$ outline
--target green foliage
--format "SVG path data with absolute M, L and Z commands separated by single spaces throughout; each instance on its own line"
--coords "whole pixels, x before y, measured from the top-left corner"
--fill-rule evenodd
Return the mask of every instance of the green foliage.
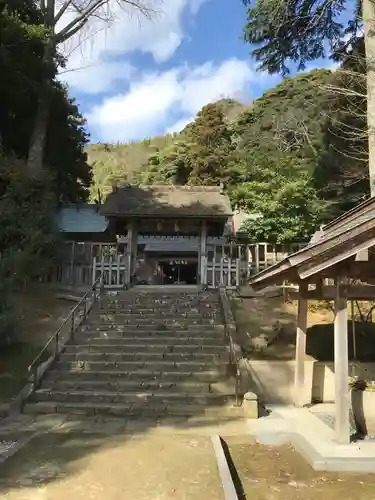
M 288 74 L 290 62 L 296 63 L 299 70 L 305 69 L 307 62 L 328 56 L 331 57 L 339 54 L 342 47 L 355 39 L 359 21 L 358 10 L 353 12 L 353 16 L 345 26 L 342 23 L 342 15 L 346 9 L 351 9 L 349 2 L 342 0 L 307 0 L 303 2 L 296 0 L 287 1 L 281 0 L 256 0 L 255 4 L 250 0 L 243 0 L 244 5 L 248 7 L 247 16 L 247 23 L 244 29 L 244 41 L 256 47 L 252 50 L 252 54 L 260 64 L 260 69 L 273 73 L 279 73 Z M 346 42 L 341 41 L 346 35 Z
M 322 109 L 326 104 L 327 85 L 333 81 L 333 73 L 328 70 L 314 70 L 308 73 L 300 74 L 293 78 L 286 78 L 274 88 L 268 90 L 253 103 L 253 107 L 238 117 L 237 121 L 233 126 L 237 144 L 239 149 L 247 152 L 261 145 L 262 150 L 272 155 L 279 152 L 289 153 L 304 161 L 307 169 L 311 170 L 316 163 L 316 158 L 320 151 L 323 135 L 323 128 Z
M 1 155 L 0 160 L 0 303 L 0 344 L 11 337 L 14 321 L 12 314 L 12 295 L 17 286 L 40 276 L 45 270 L 53 259 L 57 237 L 53 223 L 54 205 L 54 199 L 51 189 L 51 183 L 46 180 L 42 182 L 38 182 L 30 178 L 26 166 L 23 161 Z
M 315 184 L 324 198 L 335 201 L 329 214 L 331 218 L 351 208 L 369 194 L 368 163 L 367 104 L 366 62 L 363 39 L 360 39 L 346 55 L 342 65 L 342 70 L 335 72 L 331 87 L 327 89 L 326 117 L 323 124 L 323 153 L 320 158 L 314 173 Z
M 43 57 L 47 34 L 42 22 L 42 13 L 32 0 L 10 0 L 0 4 L 0 24 L 1 28 L 0 47 L 0 224 L 0 344 L 10 342 L 15 326 L 12 305 L 14 295 L 18 287 L 43 275 L 54 258 L 58 238 L 53 223 L 57 200 L 80 202 L 87 198 L 91 179 L 91 172 L 84 149 L 89 138 L 84 128 L 85 122 L 73 100 L 69 99 L 66 89 L 58 82 L 49 77 L 57 72 L 54 63 L 47 65 Z M 30 141 L 35 119 L 38 93 L 43 86 L 51 97 L 51 110 L 48 120 L 48 131 L 44 159 L 46 168 L 45 177 L 38 181 L 30 178 L 26 165 Z
M 183 139 L 176 139 L 175 142 L 168 145 L 163 149 L 149 156 L 145 171 L 141 177 L 141 181 L 147 184 L 172 184 L 183 185 L 188 182 L 190 170 L 190 166 L 188 154 L 189 150 L 189 143 Z
M 189 166 L 189 175 L 188 182 L 191 184 L 217 185 L 221 182 L 226 182 L 230 180 L 232 176 L 231 170 L 234 166 L 235 156 L 235 146 L 232 142 L 232 135 L 224 116 L 219 106 L 215 104 L 210 104 L 203 107 L 197 115 L 196 119 L 185 129 L 185 133 L 190 143 L 188 148 L 186 161 Z
M 92 165 L 93 171 L 93 180 L 91 188 L 91 198 L 95 199 L 99 188 L 103 196 L 109 192 L 113 182 L 121 183 L 126 181 L 131 182 L 137 182 L 144 176 L 147 170 L 149 156 L 154 155 L 169 145 L 173 143 L 175 136 L 170 134 L 164 136 L 151 138 L 138 142 L 133 142 L 126 144 L 91 144 L 87 146 L 86 150 L 88 157 L 88 162 Z
M 45 31 L 41 24 L 43 16 L 31 0 L 23 2 L 12 0 L 0 5 L 0 24 L 1 28 L 0 51 L 0 67 L 2 76 L 0 80 L 0 141 L 2 151 L 23 159 L 27 158 L 32 130 L 34 126 L 38 91 L 45 79 L 47 70 L 43 58 Z M 51 111 L 48 122 L 48 133 L 45 151 L 45 163 L 53 179 L 51 187 L 57 197 L 61 197 L 67 201 L 81 201 L 87 198 L 92 174 L 84 150 L 89 137 L 83 127 L 85 123 L 73 100 L 69 99 L 66 91 L 60 83 L 53 81 L 48 90 L 51 95 Z
M 246 174 L 246 181 L 233 187 L 230 192 L 231 201 L 234 206 L 256 216 L 256 218 L 247 221 L 241 231 L 246 233 L 248 238 L 253 242 L 266 241 L 272 243 L 297 242 L 307 241 L 318 226 L 326 205 L 317 195 L 310 176 L 304 172 L 296 158 L 289 154 L 283 153 L 269 157 L 258 150 L 249 155 L 243 170 Z

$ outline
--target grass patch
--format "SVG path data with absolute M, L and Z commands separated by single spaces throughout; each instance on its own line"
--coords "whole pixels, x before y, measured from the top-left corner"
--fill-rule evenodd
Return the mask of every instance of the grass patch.
M 18 394 L 25 384 L 29 376 L 28 367 L 41 350 L 41 346 L 39 345 L 24 342 L 20 342 L 8 346 L 4 346 L 0 351 L 0 402 L 6 402 L 8 401 Z M 48 358 L 48 354 L 46 353 L 43 360 L 44 361 Z

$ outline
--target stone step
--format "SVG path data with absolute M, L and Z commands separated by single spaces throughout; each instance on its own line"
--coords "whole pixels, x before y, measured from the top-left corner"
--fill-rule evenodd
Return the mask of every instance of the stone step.
M 148 327 L 153 326 L 165 328 L 163 327 L 168 326 L 178 328 L 197 326 L 218 326 L 222 325 L 222 321 L 209 318 L 199 318 L 194 320 L 180 316 L 176 318 L 175 314 L 169 318 L 160 317 L 150 318 L 137 315 L 127 315 L 127 317 L 118 313 L 110 314 L 102 313 L 99 315 L 90 315 L 89 324 L 94 325 L 104 325 L 108 324 L 115 325 L 132 325 L 140 327 L 144 325 Z
M 158 312 L 157 313 L 151 312 L 147 313 L 147 312 L 140 313 L 139 311 L 130 312 L 116 311 L 110 311 L 106 310 L 105 312 L 93 312 L 90 316 L 90 321 L 98 322 L 99 321 L 114 321 L 122 323 L 133 322 L 134 320 L 139 321 L 142 323 L 155 323 L 163 322 L 166 324 L 183 321 L 192 324 L 222 324 L 223 321 L 220 313 L 203 314 L 199 314 L 184 312 L 173 312 L 169 311 L 164 313 Z
M 206 353 L 201 351 L 197 352 L 184 353 L 166 352 L 167 353 L 145 351 L 141 352 L 95 352 L 91 351 L 86 348 L 75 349 L 75 352 L 64 352 L 60 354 L 60 360 L 63 361 L 78 362 L 83 361 L 88 362 L 95 361 L 111 361 L 115 362 L 130 361 L 152 362 L 161 360 L 174 362 L 189 361 L 208 363 L 224 358 L 226 352 L 220 354 Z
M 185 335 L 181 336 L 159 335 L 153 335 L 151 331 L 148 335 L 143 333 L 138 336 L 125 335 L 121 332 L 102 332 L 101 336 L 97 336 L 99 332 L 92 333 L 94 334 L 82 333 L 76 334 L 75 339 L 78 343 L 88 345 L 92 344 L 99 345 L 115 344 L 122 347 L 129 345 L 148 345 L 153 346 L 160 345 L 164 346 L 169 345 L 173 345 L 182 349 L 186 346 L 189 350 L 191 346 L 199 345 L 203 348 L 215 345 L 225 346 L 222 335 L 218 335 L 203 337 L 197 335 L 193 336 Z
M 39 414 L 47 414 L 56 413 L 85 415 L 86 416 L 103 415 L 126 418 L 158 418 L 167 416 L 192 417 L 203 417 L 206 419 L 211 419 L 216 422 L 220 420 L 231 419 L 238 419 L 243 418 L 243 408 L 230 405 L 222 405 L 206 407 L 205 405 L 171 404 L 172 405 L 160 404 L 161 405 L 153 404 L 136 405 L 122 404 L 112 404 L 98 403 L 94 405 L 90 403 L 60 403 L 52 401 L 46 402 L 39 402 L 27 404 L 24 409 L 24 413 Z
M 219 334 L 224 331 L 224 325 L 190 325 L 181 327 L 177 325 L 165 325 L 161 328 L 154 325 L 125 324 L 120 325 L 103 324 L 99 326 L 91 323 L 86 324 L 81 326 L 78 332 L 115 332 L 146 333 L 150 332 L 163 335 L 167 333 L 170 335 L 175 332 L 180 335 L 185 334 L 192 335 L 196 334 L 200 336 Z
M 163 315 L 167 313 L 175 314 L 182 313 L 197 315 L 204 315 L 219 314 L 221 311 L 221 306 L 214 304 L 206 304 L 194 306 L 189 304 L 185 305 L 165 304 L 146 307 L 142 304 L 131 305 L 127 304 L 114 305 L 110 304 L 99 303 L 93 310 L 97 312 L 104 311 L 116 313 L 118 312 L 131 314 L 135 313 L 148 314 L 162 313 Z
M 121 379 L 109 380 L 91 379 L 85 380 L 70 378 L 72 379 L 64 379 L 47 377 L 43 385 L 43 389 L 63 391 L 67 392 L 74 391 L 108 391 L 117 393 L 122 392 L 140 392 L 144 391 L 161 392 L 167 392 L 171 391 L 185 393 L 197 393 L 232 394 L 234 391 L 234 385 L 230 381 L 222 382 L 202 382 L 194 380 L 169 381 L 155 380 L 135 380 Z
M 154 361 L 80 361 L 67 361 L 61 360 L 56 363 L 56 367 L 61 370 L 74 370 L 78 371 L 85 370 L 92 372 L 99 370 L 100 371 L 108 370 L 113 371 L 117 369 L 121 371 L 133 371 L 137 370 L 158 371 L 167 371 L 180 370 L 185 372 L 188 371 L 194 372 L 207 370 L 212 363 L 206 363 L 202 361 L 178 361 L 180 362 L 162 360 Z M 221 363 L 217 368 L 224 370 L 226 367 L 226 363 Z
M 195 306 L 197 307 L 221 306 L 221 302 L 219 296 L 212 296 L 208 298 L 204 298 L 199 296 L 191 297 L 166 296 L 162 297 L 157 295 L 153 296 L 146 296 L 128 295 L 127 298 L 122 297 L 113 297 L 103 296 L 98 303 L 107 306 L 132 306 L 136 305 L 143 306 L 159 306 L 161 307 L 169 305 L 182 306 Z
M 76 345 L 66 345 L 64 349 L 64 353 L 92 352 L 109 353 L 130 352 L 137 353 L 159 353 L 161 354 L 174 353 L 183 355 L 192 353 L 224 354 L 229 351 L 224 344 L 218 345 L 185 344 L 163 343 L 139 343 L 132 342 L 122 343 L 98 343 L 93 342 L 89 343 Z
M 140 369 L 132 371 L 126 371 L 118 369 L 113 369 L 89 371 L 79 370 L 70 370 L 56 366 L 56 369 L 49 371 L 46 377 L 45 381 L 79 380 L 98 381 L 120 381 L 125 380 L 145 382 L 144 381 L 165 383 L 170 382 L 176 383 L 181 381 L 208 382 L 213 383 L 227 381 L 226 370 L 221 369 L 210 369 L 203 371 L 195 372 L 178 370 L 167 371 Z
M 84 403 L 86 402 L 91 404 L 102 403 L 129 404 L 134 406 L 138 406 L 155 404 L 171 404 L 175 403 L 207 405 L 216 404 L 223 404 L 234 400 L 233 393 L 226 394 L 218 393 L 190 393 L 167 391 L 160 391 L 144 390 L 141 392 L 124 392 L 102 391 L 57 390 L 56 389 L 40 389 L 35 392 L 32 397 L 32 401 L 48 401 L 78 403 Z

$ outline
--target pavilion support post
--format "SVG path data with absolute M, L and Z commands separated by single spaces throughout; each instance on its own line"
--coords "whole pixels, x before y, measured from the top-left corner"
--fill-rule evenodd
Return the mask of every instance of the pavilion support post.
M 204 288 L 207 284 L 207 222 L 204 218 L 201 223 L 200 247 L 199 256 L 200 283 Z
M 311 403 L 311 388 L 307 392 L 306 388 L 305 377 L 305 362 L 306 348 L 307 330 L 308 308 L 308 300 L 306 297 L 306 293 L 309 285 L 303 281 L 299 286 L 298 307 L 297 327 L 296 336 L 295 376 L 294 383 L 294 405 L 297 407 L 302 407 L 306 404 Z
M 348 383 L 349 378 L 348 359 L 348 324 L 347 299 L 344 286 L 347 281 L 345 277 L 341 276 L 336 278 L 335 283 L 336 288 L 335 309 L 334 332 L 334 356 L 335 378 L 335 409 L 336 417 L 335 428 L 337 441 L 341 444 L 346 444 L 350 442 L 349 398 Z

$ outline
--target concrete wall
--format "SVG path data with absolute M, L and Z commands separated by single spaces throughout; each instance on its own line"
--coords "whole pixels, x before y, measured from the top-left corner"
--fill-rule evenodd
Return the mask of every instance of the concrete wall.
M 295 361 L 254 360 L 242 360 L 243 390 L 248 391 L 255 392 L 263 402 L 271 404 L 293 404 L 293 398 Z M 334 401 L 334 364 L 312 361 L 305 361 L 305 385 L 303 399 L 306 405 L 315 400 L 326 402 L 330 402 Z M 369 378 L 375 378 L 375 363 L 358 363 L 358 367 L 355 374 L 360 375 L 364 375 Z M 349 368 L 349 374 L 351 374 L 351 368 Z
M 334 362 L 327 363 L 319 362 L 315 362 L 314 365 L 313 384 L 312 389 L 312 399 L 325 402 L 330 402 L 335 400 L 334 371 Z M 354 374 L 370 379 L 375 378 L 375 363 L 366 363 L 358 362 L 354 368 L 355 370 Z M 352 375 L 352 369 L 349 365 L 349 375 Z

